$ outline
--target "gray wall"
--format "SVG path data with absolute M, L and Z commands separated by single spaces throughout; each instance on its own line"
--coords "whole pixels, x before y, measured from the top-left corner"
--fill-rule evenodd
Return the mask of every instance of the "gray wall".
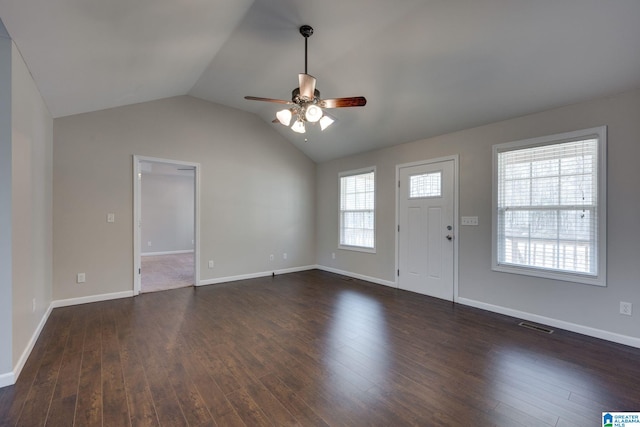
M 18 50 L 8 37 L 0 24 L 0 294 L 0 384 L 6 384 L 21 369 L 52 300 L 52 141 L 53 121 Z
M 14 46 L 12 58 L 12 141 L 13 146 L 12 161 L 12 209 L 13 295 L 13 360 L 15 365 L 32 339 L 52 300 L 52 159 L 53 121 L 18 50 Z
M 166 175 L 143 173 L 141 183 L 141 213 L 142 217 L 141 238 L 141 253 L 173 252 L 178 251 L 193 250 L 194 230 L 194 176 Z
M 11 249 L 12 235 L 11 215 L 12 179 L 11 102 L 11 70 L 12 42 L 0 20 L 0 379 L 10 375 L 13 368 L 12 355 L 12 253 Z M 0 381 L 1 386 L 5 381 Z
M 640 204 L 638 185 L 640 176 L 637 160 L 640 155 L 640 90 L 569 106 L 450 134 L 318 164 L 317 185 L 317 252 L 320 265 L 378 279 L 382 282 L 395 282 L 395 167 L 399 164 L 457 154 L 460 160 L 460 176 L 459 212 L 461 216 L 479 216 L 480 225 L 476 227 L 459 227 L 459 298 L 469 303 L 480 303 L 570 323 L 628 337 L 640 338 L 640 225 L 637 220 Z M 491 271 L 491 241 L 492 145 L 500 143 L 593 127 L 608 125 L 608 284 L 605 288 L 496 272 Z M 372 254 L 338 250 L 338 172 L 369 166 L 377 166 L 377 253 Z M 632 317 L 619 315 L 619 301 L 633 302 L 637 308 Z M 331 259 L 331 252 L 336 252 L 336 260 Z
M 62 118 L 54 119 L 54 277 L 53 292 L 55 300 L 128 291 L 133 290 L 133 224 L 132 155 L 201 163 L 201 281 L 315 264 L 315 164 L 256 116 L 187 96 L 183 96 Z M 86 272 L 86 284 L 75 284 L 77 272 Z M 106 223 L 107 212 L 115 213 L 116 223 Z M 215 260 L 215 269 L 206 268 L 209 259 Z M 282 260 L 282 252 L 287 252 L 288 260 Z M 269 254 L 275 254 L 274 261 L 269 260 Z

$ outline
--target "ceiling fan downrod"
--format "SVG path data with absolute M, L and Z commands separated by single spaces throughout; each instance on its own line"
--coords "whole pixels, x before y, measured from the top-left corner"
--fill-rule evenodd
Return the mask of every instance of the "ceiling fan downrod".
M 302 25 L 299 29 L 300 33 L 305 39 L 305 74 L 308 74 L 307 67 L 308 63 L 307 58 L 307 56 L 308 38 L 312 35 L 314 30 L 311 26 L 307 25 Z

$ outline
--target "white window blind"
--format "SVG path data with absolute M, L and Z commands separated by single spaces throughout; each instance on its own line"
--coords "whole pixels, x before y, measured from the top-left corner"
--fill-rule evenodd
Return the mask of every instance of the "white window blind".
M 591 135 L 583 138 L 551 142 L 520 148 L 518 144 L 502 146 L 495 151 L 497 191 L 496 204 L 496 266 L 512 266 L 551 272 L 595 277 L 599 275 L 601 239 L 600 214 L 601 210 L 599 189 L 604 188 L 600 183 L 599 158 L 600 149 L 598 135 Z
M 347 172 L 340 175 L 340 245 L 344 246 L 371 249 L 375 248 L 375 170 L 369 169 L 365 172 L 355 171 L 351 173 Z

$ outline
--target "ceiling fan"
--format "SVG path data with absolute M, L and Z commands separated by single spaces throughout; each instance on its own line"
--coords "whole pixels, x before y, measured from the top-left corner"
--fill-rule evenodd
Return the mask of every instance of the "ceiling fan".
M 321 99 L 320 93 L 316 88 L 316 78 L 307 73 L 307 40 L 313 33 L 313 28 L 308 25 L 304 25 L 299 28 L 300 33 L 305 39 L 305 72 L 299 75 L 299 87 L 293 90 L 291 101 L 268 98 L 245 96 L 245 99 L 291 105 L 289 107 L 277 112 L 274 123 L 280 123 L 285 126 L 291 125 L 291 129 L 298 133 L 306 133 L 306 123 L 319 123 L 321 130 L 325 129 L 337 120 L 327 113 L 325 109 L 352 107 L 358 107 L 366 105 L 367 100 L 363 96 L 340 98 Z

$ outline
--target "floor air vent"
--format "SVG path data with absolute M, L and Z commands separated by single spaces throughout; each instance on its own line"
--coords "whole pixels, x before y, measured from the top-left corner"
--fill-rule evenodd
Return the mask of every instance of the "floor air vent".
M 553 330 L 545 327 L 526 322 L 523 321 L 518 324 L 519 326 L 534 330 L 545 333 L 549 334 L 553 334 Z

